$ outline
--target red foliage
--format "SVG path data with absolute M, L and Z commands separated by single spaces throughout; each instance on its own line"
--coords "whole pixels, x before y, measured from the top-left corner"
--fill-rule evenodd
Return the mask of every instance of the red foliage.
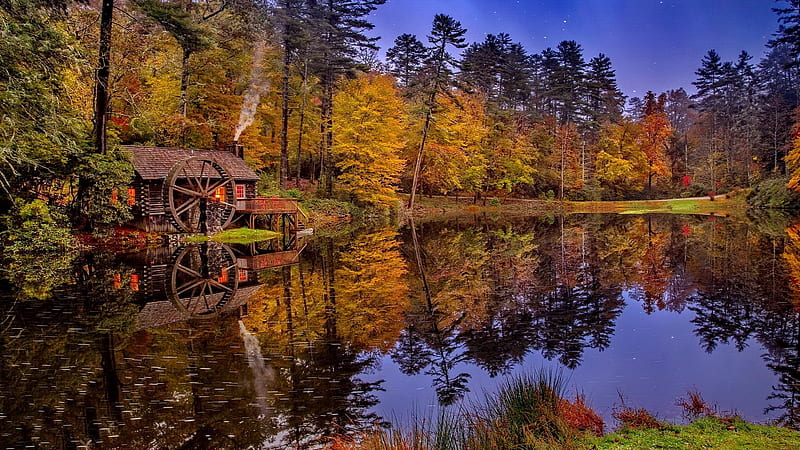
M 663 428 L 663 424 L 653 417 L 649 412 L 642 408 L 636 409 L 624 406 L 612 413 L 613 417 L 619 421 L 623 427 L 634 429 L 659 429 Z
M 560 399 L 558 405 L 558 410 L 559 414 L 567 423 L 571 428 L 582 431 L 587 431 L 599 436 L 603 435 L 604 423 L 597 413 L 585 404 L 585 396 L 581 395 L 577 395 L 573 403 L 565 399 Z

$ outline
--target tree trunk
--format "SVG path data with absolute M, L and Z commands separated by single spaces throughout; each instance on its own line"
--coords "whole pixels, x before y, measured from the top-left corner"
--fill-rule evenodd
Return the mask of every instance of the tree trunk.
M 308 67 L 308 63 L 305 59 L 302 78 L 302 100 L 300 112 L 298 134 L 296 162 L 297 167 L 295 184 L 296 188 L 300 189 L 301 168 L 302 146 L 304 134 L 305 111 L 307 106 L 307 89 Z M 312 165 L 312 171 L 313 169 L 313 163 Z M 313 174 L 312 176 L 309 178 L 313 178 Z
M 110 62 L 111 40 L 114 0 L 103 0 L 102 5 L 100 28 L 99 47 L 99 54 L 95 90 L 96 90 L 94 120 L 94 141 L 96 152 L 101 154 L 107 152 L 106 135 L 106 131 L 110 98 L 109 80 L 110 76 Z
M 290 57 L 289 44 L 288 40 L 284 40 L 284 51 L 282 75 L 282 89 L 281 96 L 282 100 L 281 113 L 281 130 L 280 153 L 279 178 L 280 188 L 286 191 L 289 170 L 288 163 L 288 131 L 289 109 L 289 89 L 290 67 Z
M 188 96 L 189 74 L 189 59 L 192 52 L 188 48 L 184 48 L 182 54 L 181 82 L 180 87 L 180 104 L 181 116 L 186 119 L 188 110 Z
M 333 197 L 333 179 L 334 167 L 332 153 L 333 138 L 332 123 L 332 117 L 333 77 L 331 73 L 327 78 L 324 87 L 324 93 L 322 101 L 323 133 L 324 162 L 323 167 L 325 183 L 325 194 L 327 198 Z
M 415 200 L 419 177 L 420 175 L 424 149 L 430 124 L 431 116 L 432 114 L 430 108 L 429 108 L 426 114 L 421 140 L 418 150 L 412 182 L 411 194 L 408 205 L 408 209 L 413 209 Z

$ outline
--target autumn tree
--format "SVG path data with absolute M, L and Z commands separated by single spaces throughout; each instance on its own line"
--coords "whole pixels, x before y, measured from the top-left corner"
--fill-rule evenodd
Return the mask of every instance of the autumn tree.
M 477 196 L 487 188 L 487 158 L 491 157 L 483 145 L 488 132 L 484 105 L 480 96 L 456 90 L 438 100 L 436 114 L 430 123 L 427 135 L 427 150 L 419 181 L 421 189 L 427 192 L 446 194 L 454 191 L 462 190 L 473 193 Z M 419 139 L 419 134 L 412 138 Z
M 790 179 L 788 183 L 789 188 L 795 191 L 800 191 L 800 120 L 793 128 L 794 134 L 793 132 L 794 137 L 791 148 L 786 158 L 787 170 L 789 171 Z M 798 113 L 800 116 L 800 111 Z
M 332 152 L 337 161 L 336 166 L 339 172 L 338 179 L 343 188 L 357 202 L 387 208 L 396 201 L 395 188 L 404 164 L 399 151 L 406 145 L 403 140 L 405 121 L 405 108 L 390 76 L 370 74 L 343 83 L 334 98 L 334 119 L 333 124 L 334 142 Z
M 618 198 L 643 187 L 649 168 L 648 162 L 639 145 L 642 133 L 640 125 L 626 118 L 618 124 L 608 124 L 601 130 L 596 165 L 596 176 L 601 185 L 611 194 L 611 198 Z M 644 179 L 641 174 L 645 174 Z
M 333 195 L 334 177 L 334 163 L 331 152 L 334 140 L 333 129 L 333 100 L 336 83 L 341 75 L 355 68 L 356 64 L 355 57 L 360 49 L 374 49 L 377 38 L 367 37 L 364 32 L 375 27 L 365 17 L 387 0 L 355 0 L 346 2 L 331 0 L 309 3 L 309 13 L 310 29 L 316 31 L 311 35 L 312 43 L 312 57 L 310 63 L 310 71 L 319 78 L 321 93 L 320 119 L 322 140 L 321 149 L 323 161 L 322 170 L 324 177 L 324 194 L 329 197 Z
M 645 97 L 644 115 L 641 119 L 641 141 L 640 145 L 648 164 L 647 184 L 648 192 L 652 193 L 652 181 L 654 176 L 659 175 L 665 176 L 669 174 L 669 166 L 666 153 L 668 145 L 668 140 L 672 132 L 665 110 L 666 94 L 661 94 L 657 98 L 653 92 L 648 91 Z

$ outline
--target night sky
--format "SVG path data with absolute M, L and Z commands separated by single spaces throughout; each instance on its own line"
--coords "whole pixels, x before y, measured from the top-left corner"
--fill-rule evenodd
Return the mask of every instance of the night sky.
M 514 42 L 520 42 L 529 53 L 538 53 L 548 47 L 555 48 L 562 40 L 576 40 L 583 48 L 586 61 L 602 52 L 611 58 L 621 90 L 628 96 L 641 96 L 648 90 L 659 92 L 682 87 L 692 94 L 694 88 L 691 84 L 703 56 L 713 47 L 724 60 L 734 60 L 743 49 L 752 55 L 754 65 L 763 57 L 766 43 L 777 29 L 777 16 L 771 8 L 785 4 L 769 0 L 389 0 L 369 16 L 376 27 L 370 36 L 380 36 L 381 58 L 397 36 L 403 33 L 415 34 L 426 45 L 432 19 L 437 12 L 451 15 L 466 28 L 468 42 L 482 41 L 486 34 L 508 33 Z

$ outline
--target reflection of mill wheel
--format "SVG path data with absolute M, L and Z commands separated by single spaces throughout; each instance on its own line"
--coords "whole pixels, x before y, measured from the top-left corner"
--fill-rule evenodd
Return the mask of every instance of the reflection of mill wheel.
M 177 250 L 173 255 L 172 263 L 168 270 L 169 276 L 167 290 L 168 296 L 176 308 L 183 314 L 194 317 L 212 317 L 218 314 L 223 307 L 234 295 L 238 287 L 238 271 L 236 263 L 236 258 L 229 247 L 211 242 L 198 245 L 190 245 Z
M 234 202 L 235 182 L 224 167 L 212 160 L 195 157 L 191 157 L 176 163 L 169 172 L 165 180 L 163 195 L 169 219 L 176 228 L 183 232 L 205 232 L 224 229 L 232 220 L 236 208 Z

